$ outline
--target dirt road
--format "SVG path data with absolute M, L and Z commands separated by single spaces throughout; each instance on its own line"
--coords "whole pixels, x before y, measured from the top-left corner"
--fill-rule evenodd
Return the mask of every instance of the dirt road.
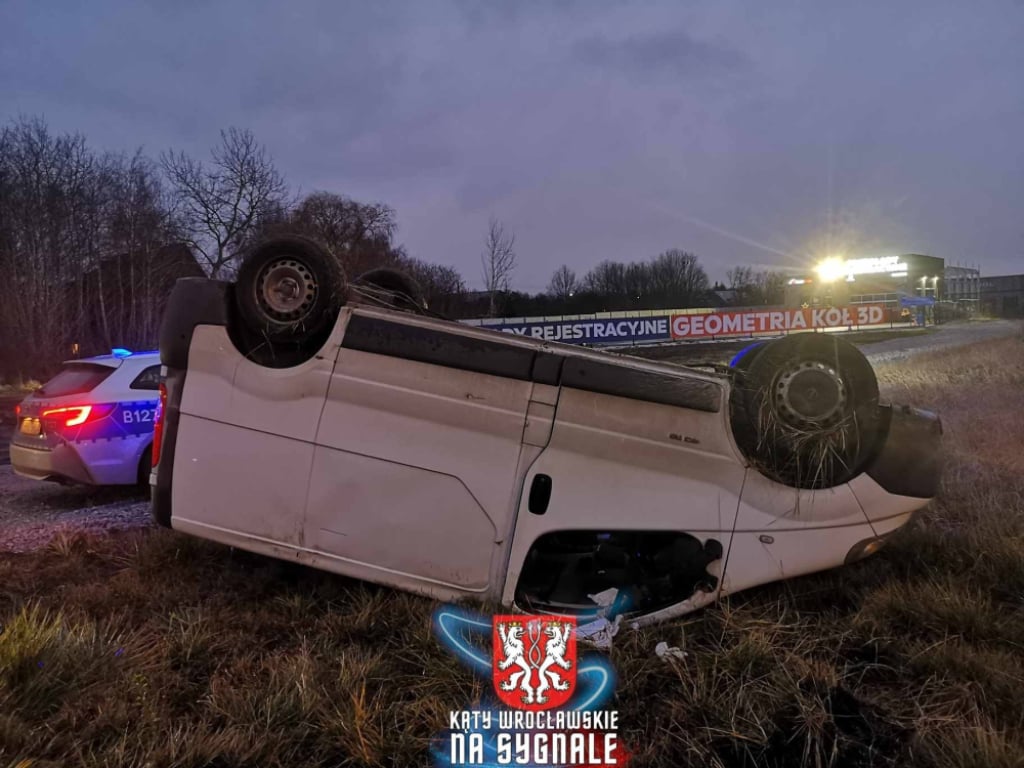
M 861 349 L 873 363 L 906 357 L 920 352 L 975 343 L 989 339 L 1023 334 L 1024 326 L 1021 321 L 994 320 L 988 321 L 953 323 L 921 329 L 871 330 L 841 335 Z M 712 342 L 685 343 L 620 349 L 615 351 L 649 359 L 684 364 L 727 364 L 735 353 L 753 343 L 752 338 Z
M 1009 320 L 995 320 L 984 322 L 954 323 L 941 326 L 932 333 L 920 336 L 895 338 L 890 340 L 877 341 L 860 346 L 871 362 L 875 363 L 907 357 L 911 355 L 944 348 L 968 345 L 991 339 L 1016 335 L 1024 338 L 1024 322 Z

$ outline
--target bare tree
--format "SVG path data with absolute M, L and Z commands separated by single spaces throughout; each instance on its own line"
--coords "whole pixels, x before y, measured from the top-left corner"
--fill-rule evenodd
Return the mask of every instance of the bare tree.
M 489 316 L 494 317 L 496 313 L 496 305 L 497 291 L 507 291 L 510 278 L 516 264 L 516 256 L 514 248 L 515 237 L 513 233 L 506 233 L 503 225 L 499 220 L 492 218 L 489 223 L 488 233 L 485 242 L 485 250 L 481 257 L 485 290 L 489 292 Z
M 268 207 L 258 223 L 247 234 L 243 248 L 264 238 L 285 233 L 298 233 L 314 239 L 334 254 L 341 264 L 347 276 L 353 279 L 368 270 L 392 264 L 402 256 L 401 248 L 392 244 L 397 227 L 395 209 L 381 203 L 363 203 L 339 194 L 323 191 L 317 191 L 308 195 L 291 208 L 282 203 Z
M 251 131 L 231 128 L 221 132 L 221 143 L 211 151 L 212 162 L 207 165 L 182 153 L 166 152 L 161 155 L 161 164 L 175 192 L 188 243 L 209 267 L 211 277 L 217 277 L 231 264 L 247 235 L 285 196 L 287 186 L 263 146 L 258 144 Z
M 786 277 L 782 272 L 763 270 L 756 273 L 748 266 L 739 266 L 727 272 L 727 278 L 729 282 L 729 288 L 735 292 L 735 303 L 741 305 L 766 305 L 781 304 L 784 300 Z
M 451 267 L 433 264 L 402 254 L 394 263 L 395 267 L 411 276 L 419 285 L 428 309 L 442 315 L 452 315 L 460 310 L 466 290 L 464 282 L 458 271 Z
M 74 294 L 65 289 L 81 274 L 88 261 L 98 257 L 98 207 L 100 202 L 95 181 L 98 166 L 80 135 L 53 136 L 41 119 L 19 119 L 0 132 L 0 332 L 0 365 L 21 373 L 26 362 L 44 369 L 60 358 L 64 340 L 79 319 Z
M 168 245 L 179 240 L 175 225 L 170 213 L 171 205 L 155 164 L 138 151 L 133 156 L 115 155 L 106 157 L 111 172 L 110 189 L 110 208 L 106 221 L 106 269 L 117 306 L 113 327 L 114 341 L 120 345 L 130 346 L 150 344 L 156 336 L 163 301 L 181 265 L 189 261 L 182 245 L 170 250 Z M 97 281 L 103 281 L 103 271 L 97 273 Z M 177 262 L 170 253 L 182 260 Z
M 647 263 L 633 263 L 627 265 L 624 275 L 624 288 L 632 306 L 634 302 L 640 303 L 643 301 L 643 297 L 648 295 L 652 292 L 651 269 Z
M 749 290 L 754 283 L 753 271 L 751 267 L 747 266 L 738 266 L 726 272 L 729 289 L 735 291 L 739 294 Z
M 362 203 L 341 195 L 322 191 L 312 193 L 299 203 L 289 218 L 293 228 L 317 239 L 334 252 L 350 277 L 356 277 L 363 272 L 394 261 L 401 255 L 392 242 L 397 226 L 395 211 L 389 206 L 379 203 Z
M 662 253 L 651 262 L 651 281 L 653 290 L 662 300 L 682 306 L 693 306 L 695 302 L 702 300 L 710 285 L 706 273 L 694 254 L 677 249 L 671 249 Z
M 758 295 L 759 303 L 765 305 L 778 305 L 784 303 L 786 286 L 788 279 L 786 274 L 778 271 L 770 270 L 765 270 L 758 273 L 755 279 Z
M 93 354 L 113 346 L 154 345 L 160 312 L 176 276 L 201 273 L 187 248 L 174 244 L 169 206 L 154 165 L 140 154 L 130 155 L 92 153 L 80 135 L 53 135 L 41 119 L 20 119 L 0 129 L 0 373 L 41 375 L 72 354 Z
M 598 301 L 597 307 L 602 311 L 633 309 L 642 303 L 650 292 L 650 266 L 645 263 L 627 263 L 605 260 L 590 270 L 582 281 L 582 287 Z
M 573 296 L 579 287 L 575 272 L 566 265 L 561 265 L 554 273 L 549 284 L 548 293 L 552 296 L 564 301 Z
M 626 294 L 626 279 L 627 265 L 620 262 L 604 260 L 589 271 L 584 279 L 584 286 L 590 291 L 599 296 L 610 297 Z

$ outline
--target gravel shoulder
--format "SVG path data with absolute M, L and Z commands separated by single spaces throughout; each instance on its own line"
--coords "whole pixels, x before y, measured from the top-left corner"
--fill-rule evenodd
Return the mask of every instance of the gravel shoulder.
M 148 488 L 118 487 L 95 488 L 83 486 L 66 486 L 19 477 L 8 464 L 0 467 L 0 552 L 23 552 L 43 547 L 60 534 L 83 533 L 99 533 L 147 526 L 151 524 Z

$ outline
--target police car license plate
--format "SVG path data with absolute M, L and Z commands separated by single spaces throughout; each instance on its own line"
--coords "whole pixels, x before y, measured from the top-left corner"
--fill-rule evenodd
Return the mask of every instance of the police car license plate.
M 25 435 L 34 436 L 38 436 L 41 432 L 41 427 L 40 420 L 36 418 L 23 418 L 20 427 L 20 432 Z

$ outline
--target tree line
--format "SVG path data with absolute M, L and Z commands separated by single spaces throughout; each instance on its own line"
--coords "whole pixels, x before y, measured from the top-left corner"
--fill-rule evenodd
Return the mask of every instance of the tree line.
M 457 269 L 414 258 L 397 241 L 397 213 L 385 203 L 361 202 L 327 190 L 295 195 L 263 146 L 249 130 L 226 128 L 205 159 L 169 149 L 152 159 L 139 151 L 129 154 L 94 151 L 80 134 L 55 134 L 40 118 L 20 118 L 0 128 L 0 379 L 46 375 L 65 358 L 103 353 L 113 347 L 148 348 L 155 346 L 161 315 L 174 280 L 191 274 L 231 280 L 243 254 L 260 239 L 284 232 L 308 235 L 336 255 L 350 280 L 378 266 L 392 267 L 410 274 L 419 284 L 430 311 L 449 317 L 509 316 L 708 306 L 711 296 L 707 274 L 694 254 L 673 248 L 643 262 L 603 261 L 580 278 L 567 265 L 557 268 L 546 291 L 532 296 L 511 289 L 517 262 L 514 234 L 497 218 L 490 221 L 481 252 L 483 292 L 470 292 Z M 780 303 L 783 280 L 778 274 L 739 268 L 728 273 L 736 304 Z
M 580 314 L 615 311 L 653 310 L 698 307 L 779 305 L 783 303 L 787 276 L 781 272 L 767 270 L 755 271 L 750 267 L 738 267 L 727 272 L 728 285 L 720 283 L 711 284 L 704 268 L 695 254 L 678 249 L 669 249 L 648 260 L 628 262 L 608 260 L 602 262 L 581 276 L 566 265 L 559 266 L 552 275 L 546 291 L 535 295 L 509 292 L 499 301 L 500 313 L 509 316 Z
M 48 371 L 61 357 L 70 357 L 78 349 L 92 349 L 153 341 L 159 321 L 159 308 L 149 300 L 168 289 L 163 280 L 166 264 L 173 260 L 166 248 L 176 242 L 172 204 L 156 165 L 141 154 L 95 153 L 80 135 L 54 135 L 41 120 L 22 119 L 0 129 L 0 375 Z
M 312 236 L 336 255 L 350 279 L 374 267 L 391 266 L 414 276 L 435 311 L 457 313 L 466 284 L 455 269 L 414 259 L 394 239 L 397 227 L 395 210 L 384 204 L 359 202 L 339 194 L 320 191 L 296 198 L 266 151 L 249 130 L 225 129 L 207 159 L 198 159 L 179 151 L 162 152 L 155 160 L 138 151 L 132 154 L 94 151 L 81 134 L 56 134 L 40 118 L 20 118 L 0 128 L 0 380 L 46 375 L 65 358 L 103 353 L 113 347 L 150 348 L 155 345 L 162 312 L 175 278 L 191 275 L 230 279 L 247 248 L 263 237 L 284 231 Z

